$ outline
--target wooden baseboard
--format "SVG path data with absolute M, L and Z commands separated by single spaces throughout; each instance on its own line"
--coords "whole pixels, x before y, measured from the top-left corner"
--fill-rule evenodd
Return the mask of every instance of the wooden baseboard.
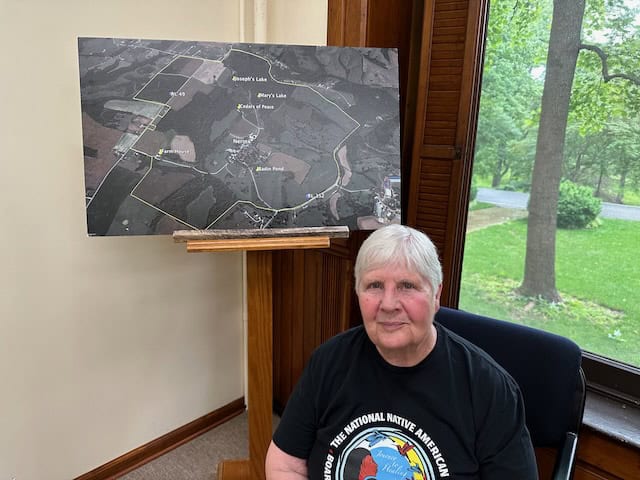
M 112 480 L 127 473 L 189 441 L 215 427 L 244 412 L 246 407 L 242 397 L 224 406 L 191 422 L 121 456 L 101 466 L 74 479 L 75 480 Z

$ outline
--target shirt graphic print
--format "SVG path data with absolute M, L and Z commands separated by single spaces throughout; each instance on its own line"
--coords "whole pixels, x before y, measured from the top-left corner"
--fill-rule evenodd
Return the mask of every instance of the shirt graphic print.
M 323 467 L 323 480 L 436 480 L 449 477 L 449 470 L 444 456 L 433 439 L 421 428 L 409 420 L 391 413 L 376 412 L 359 416 L 346 425 L 331 442 Z

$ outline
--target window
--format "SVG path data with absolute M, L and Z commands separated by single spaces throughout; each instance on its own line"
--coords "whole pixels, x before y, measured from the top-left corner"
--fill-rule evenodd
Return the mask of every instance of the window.
M 640 244 L 640 0 L 587 0 L 585 9 L 581 2 L 566 1 L 554 11 L 552 0 L 525 2 L 514 0 L 501 0 L 491 3 L 489 18 L 472 185 L 459 304 L 465 310 L 515 321 L 570 337 L 586 351 L 585 365 L 591 382 L 626 391 L 631 396 L 639 399 L 640 349 L 640 262 L 637 255 Z

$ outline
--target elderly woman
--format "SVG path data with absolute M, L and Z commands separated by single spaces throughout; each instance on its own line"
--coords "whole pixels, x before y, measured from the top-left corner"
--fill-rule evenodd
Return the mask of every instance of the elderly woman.
M 391 225 L 373 232 L 362 245 L 355 264 L 355 285 L 364 325 L 344 332 L 329 340 L 314 352 L 286 407 L 267 454 L 265 475 L 268 480 L 312 479 L 331 480 L 434 479 L 537 480 L 535 459 L 528 431 L 525 426 L 522 399 L 515 381 L 483 351 L 433 321 L 439 306 L 442 284 L 442 272 L 435 247 L 425 234 L 405 226 Z

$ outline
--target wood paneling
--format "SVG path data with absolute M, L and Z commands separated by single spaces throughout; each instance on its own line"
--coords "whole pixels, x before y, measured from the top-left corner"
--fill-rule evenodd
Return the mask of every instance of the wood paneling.
M 592 478 L 587 475 L 596 473 L 607 475 L 603 478 L 631 480 L 640 480 L 640 449 L 585 427 L 581 433 L 578 451 L 578 466 L 575 479 Z
M 274 262 L 273 274 L 274 290 L 274 406 L 277 412 L 282 410 L 312 351 L 322 342 L 349 327 L 353 305 L 352 262 L 348 242 L 340 244 L 336 248 L 310 251 L 295 251 L 273 252 Z
M 640 449 L 621 442 L 611 437 L 584 426 L 580 433 L 575 474 L 573 480 L 640 480 Z M 539 475 L 541 480 L 551 479 L 551 475 L 555 458 L 555 453 L 552 449 L 538 448 L 535 453 L 538 461 Z

